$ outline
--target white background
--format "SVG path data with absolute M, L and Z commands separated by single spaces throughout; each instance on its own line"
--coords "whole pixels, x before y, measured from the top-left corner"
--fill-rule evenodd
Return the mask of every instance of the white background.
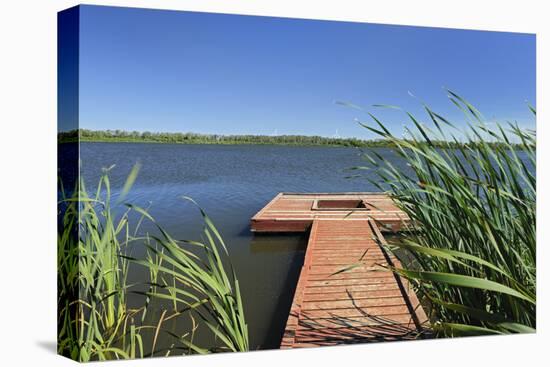
M 51 0 L 43 1 L 21 1 L 2 1 L 0 15 L 0 186 L 0 365 L 62 366 L 74 363 L 55 354 L 56 326 L 56 12 L 78 3 L 74 1 Z M 472 1 L 468 0 L 438 1 L 405 0 L 401 1 L 285 1 L 281 0 L 261 1 L 228 0 L 224 1 L 143 1 L 96 1 L 95 4 L 128 6 L 355 21 L 537 33 L 538 183 L 538 335 L 465 338 L 461 339 L 377 344 L 290 351 L 275 351 L 190 357 L 178 357 L 120 362 L 107 362 L 101 365 L 134 366 L 202 366 L 313 365 L 418 365 L 463 366 L 467 365 L 520 366 L 548 364 L 549 325 L 548 277 L 549 252 L 547 247 L 549 235 L 548 196 L 548 111 L 549 27 L 548 10 L 543 9 L 545 1 Z

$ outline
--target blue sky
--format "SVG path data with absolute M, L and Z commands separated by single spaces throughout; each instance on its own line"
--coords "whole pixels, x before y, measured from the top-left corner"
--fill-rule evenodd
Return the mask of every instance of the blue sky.
M 82 6 L 80 21 L 80 127 L 91 129 L 111 129 L 234 134 L 296 134 L 369 138 L 373 136 L 354 122 L 354 118 L 368 119 L 362 112 L 333 103 L 340 100 L 363 106 L 378 116 L 396 132 L 401 131 L 406 120 L 400 111 L 372 108 L 372 104 L 399 105 L 423 118 L 420 102 L 425 102 L 437 111 L 457 121 L 462 117 L 449 101 L 443 87 L 450 88 L 472 102 L 490 120 L 514 120 L 525 126 L 534 127 L 534 119 L 527 109 L 527 101 L 535 106 L 535 35 L 522 34 L 278 18 L 123 8 Z

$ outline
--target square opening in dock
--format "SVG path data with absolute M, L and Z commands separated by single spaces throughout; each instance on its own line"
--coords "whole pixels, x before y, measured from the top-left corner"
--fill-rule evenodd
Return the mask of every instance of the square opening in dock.
M 370 210 L 370 207 L 365 204 L 364 200 L 342 199 L 316 199 L 313 203 L 312 210 Z

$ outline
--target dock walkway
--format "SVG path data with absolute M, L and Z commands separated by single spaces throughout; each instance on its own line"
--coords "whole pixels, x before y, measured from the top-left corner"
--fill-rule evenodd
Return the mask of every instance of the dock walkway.
M 427 318 L 415 295 L 406 281 L 387 269 L 388 266 L 401 266 L 398 260 L 386 252 L 379 244 L 385 242 L 380 229 L 397 232 L 408 219 L 385 195 L 364 193 L 347 194 L 280 194 L 252 219 L 252 230 L 259 232 L 295 232 L 311 230 L 303 266 L 300 275 L 280 348 L 292 348 L 355 343 L 371 341 L 417 339 L 426 331 Z

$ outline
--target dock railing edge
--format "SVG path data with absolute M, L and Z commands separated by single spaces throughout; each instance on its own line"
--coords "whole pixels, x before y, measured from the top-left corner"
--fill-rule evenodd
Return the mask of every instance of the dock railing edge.
M 394 273 L 396 279 L 406 296 L 405 299 L 407 302 L 411 312 L 411 314 L 419 332 L 422 332 L 429 324 L 429 320 L 422 306 L 408 280 Z M 381 247 L 386 257 L 388 263 L 397 268 L 404 268 L 398 258 L 393 259 L 388 255 L 387 250 L 383 247 L 388 245 L 378 226 L 371 220 L 369 220 L 369 224 L 379 242 L 383 245 Z
M 287 195 L 298 195 L 305 196 L 326 195 L 332 195 L 336 196 L 341 195 L 383 195 L 388 196 L 388 192 L 317 192 L 313 193 L 289 192 L 282 192 L 278 194 Z

